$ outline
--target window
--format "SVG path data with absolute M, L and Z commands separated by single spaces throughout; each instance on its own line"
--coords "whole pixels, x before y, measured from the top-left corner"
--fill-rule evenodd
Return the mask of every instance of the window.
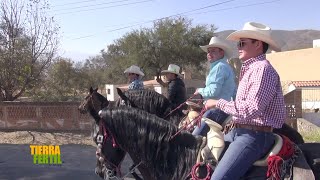
M 111 90 L 109 89 L 107 89 L 107 94 L 111 94 Z

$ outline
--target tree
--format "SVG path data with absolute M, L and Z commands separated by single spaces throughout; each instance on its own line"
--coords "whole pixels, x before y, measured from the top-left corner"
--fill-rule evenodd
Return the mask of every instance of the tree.
M 31 89 L 41 82 L 42 75 L 48 67 L 52 61 L 56 52 L 58 44 L 58 28 L 55 23 L 53 18 L 46 15 L 46 10 L 48 10 L 48 5 L 46 1 L 42 0 L 31 0 L 27 1 L 21 0 L 2 0 L 0 6 L 1 10 L 0 15 L 0 100 L 7 101 L 12 101 L 18 98 L 27 90 Z
M 93 57 L 88 58 L 81 69 L 86 76 L 87 78 L 83 84 L 85 88 L 85 92 L 87 92 L 89 86 L 90 87 L 99 87 L 99 89 L 103 89 L 100 87 L 99 86 L 106 83 L 107 79 L 107 65 L 104 58 L 102 56 L 98 55 Z
M 107 51 L 103 53 L 103 57 L 106 59 L 108 66 L 108 76 L 117 82 L 115 75 L 120 73 L 123 74 L 123 70 L 133 64 L 140 66 L 144 71 L 146 75 L 146 79 L 151 78 L 157 74 L 162 69 L 166 68 L 170 63 L 174 63 L 182 67 L 190 65 L 197 67 L 207 58 L 199 47 L 199 45 L 207 44 L 212 36 L 216 28 L 212 24 L 210 27 L 207 25 L 198 25 L 193 28 L 191 21 L 179 16 L 178 18 L 169 18 L 158 21 L 154 23 L 153 28 L 146 28 L 130 32 L 107 47 Z M 121 78 L 121 82 L 124 82 L 124 78 Z
M 33 100 L 42 101 L 64 101 L 79 100 L 82 94 L 86 92 L 88 88 L 84 85 L 88 78 L 86 74 L 85 74 L 81 65 L 75 65 L 73 61 L 70 59 L 60 57 L 55 59 L 49 68 L 46 74 L 45 81 L 42 82 L 40 86 L 29 91 L 27 93 Z

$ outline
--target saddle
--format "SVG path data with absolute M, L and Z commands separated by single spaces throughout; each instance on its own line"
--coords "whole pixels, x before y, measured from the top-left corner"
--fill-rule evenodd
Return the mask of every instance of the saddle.
M 188 129 L 191 131 L 195 125 L 195 121 L 194 121 L 199 115 L 200 110 L 201 112 L 202 106 L 198 104 L 191 101 L 187 101 L 186 103 L 188 106 L 188 111 L 187 115 L 179 124 L 179 128 L 183 128 L 185 125 L 189 125 L 185 128 Z
M 207 118 L 202 118 L 202 120 L 206 122 L 210 128 L 210 129 L 207 135 L 207 147 L 203 149 L 202 154 L 203 159 L 204 159 L 208 157 L 214 157 L 216 161 L 218 161 L 225 147 L 224 136 L 222 129 L 223 129 L 221 125 Z M 277 155 L 280 151 L 283 145 L 283 141 L 282 137 L 276 134 L 274 134 L 276 138 L 275 137 L 275 142 L 274 144 L 267 155 L 253 164 L 256 166 L 268 166 L 268 158 L 271 156 Z M 207 150 L 209 149 L 210 151 Z

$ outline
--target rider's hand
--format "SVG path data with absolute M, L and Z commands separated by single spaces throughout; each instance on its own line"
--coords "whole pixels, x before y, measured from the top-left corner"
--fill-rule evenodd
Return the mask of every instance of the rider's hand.
M 198 87 L 194 93 L 194 95 L 198 95 L 199 94 L 198 89 Z
M 210 99 L 206 101 L 205 106 L 206 109 L 210 109 L 216 107 L 216 106 L 218 102 L 218 100 Z

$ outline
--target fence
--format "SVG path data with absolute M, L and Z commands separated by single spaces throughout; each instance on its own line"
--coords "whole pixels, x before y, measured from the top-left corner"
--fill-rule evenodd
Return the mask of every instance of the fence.
M 0 130 L 41 130 L 48 131 L 52 130 L 73 131 L 86 131 L 91 129 L 91 125 L 93 120 L 89 114 L 80 114 L 78 110 L 79 102 L 57 102 L 53 103 L 45 102 L 0 102 Z

